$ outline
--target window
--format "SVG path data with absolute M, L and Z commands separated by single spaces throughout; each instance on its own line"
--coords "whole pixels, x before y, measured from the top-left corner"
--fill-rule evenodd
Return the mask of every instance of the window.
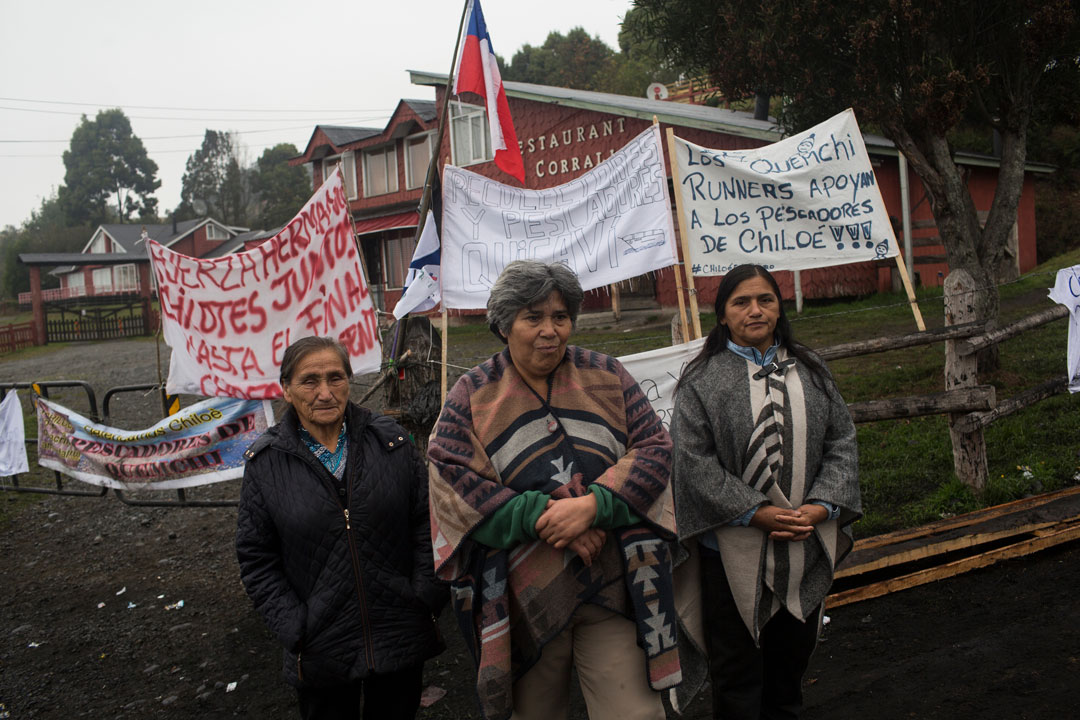
M 364 173 L 364 197 L 370 197 L 398 191 L 396 152 L 394 145 L 388 145 L 376 150 L 368 151 L 363 154 Z
M 113 288 L 112 276 L 112 272 L 111 268 L 99 268 L 92 271 L 92 282 L 95 293 L 111 292 Z
M 122 265 L 115 268 L 115 289 L 119 291 L 138 291 L 138 284 L 135 265 Z
M 451 127 L 453 158 L 455 165 L 466 166 L 492 160 L 494 157 L 485 109 L 483 107 L 458 103 L 451 103 Z
M 384 265 L 386 276 L 386 288 L 399 288 L 403 287 L 405 277 L 416 246 L 415 237 L 413 231 L 409 229 L 396 231 L 386 239 L 384 245 Z
M 213 223 L 209 223 L 206 227 L 206 235 L 208 241 L 219 241 L 228 239 L 228 233 L 221 227 Z
M 79 269 L 66 275 L 67 279 L 67 287 L 72 288 L 78 287 L 80 288 L 85 287 L 85 277 L 83 268 L 79 268 Z
M 337 167 L 341 164 L 348 199 L 352 200 L 357 198 L 356 185 L 356 175 L 355 156 L 353 152 L 346 152 L 344 154 L 325 158 L 322 163 L 323 173 L 323 181 L 329 178 Z
M 95 254 L 106 253 L 106 235 L 102 232 L 95 237 L 91 245 L 90 252 Z
M 425 181 L 429 163 L 432 156 L 435 137 L 435 132 L 429 132 L 412 136 L 405 139 L 406 181 L 407 190 L 422 187 Z

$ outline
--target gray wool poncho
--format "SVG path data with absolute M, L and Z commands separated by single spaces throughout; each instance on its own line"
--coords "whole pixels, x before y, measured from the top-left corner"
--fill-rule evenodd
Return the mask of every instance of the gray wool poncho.
M 833 569 L 853 545 L 849 525 L 861 515 L 855 429 L 846 405 L 826 370 L 822 391 L 808 368 L 798 361 L 784 372 L 758 379 L 754 377 L 762 367 L 724 349 L 684 380 L 676 395 L 671 430 L 674 442 L 673 482 L 679 542 L 694 560 L 698 543 L 707 533 L 716 539 L 736 604 L 749 631 L 757 641 L 762 627 L 781 606 L 803 621 L 822 603 L 832 583 Z M 765 503 L 794 508 L 818 500 L 840 507 L 840 517 L 817 525 L 812 536 L 801 542 L 773 541 L 760 528 L 729 525 L 749 511 Z M 697 562 L 688 562 L 680 570 L 685 577 L 679 584 L 685 594 L 700 592 L 694 577 Z M 700 615 L 700 598 L 683 597 L 678 603 Z M 697 634 L 692 620 L 686 624 L 692 638 Z M 785 359 L 787 352 L 781 349 L 776 359 Z

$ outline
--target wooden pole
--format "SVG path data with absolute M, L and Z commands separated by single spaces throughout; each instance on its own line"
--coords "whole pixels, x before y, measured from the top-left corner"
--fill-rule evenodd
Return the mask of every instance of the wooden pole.
M 901 253 L 898 252 L 895 258 L 899 273 L 909 301 L 919 331 L 925 331 L 926 327 L 919 307 L 917 303 L 910 276 L 909 275 Z
M 679 310 L 678 314 L 681 331 L 681 336 L 682 342 L 689 342 L 689 330 L 686 315 L 686 309 L 683 294 L 683 286 L 680 273 L 681 269 L 680 267 L 681 263 L 677 263 L 673 268 L 675 280 Z
M 463 5 L 461 17 L 442 105 L 442 110 L 437 131 L 435 148 L 431 155 L 425 181 L 424 189 L 418 211 L 419 217 L 415 238 L 418 244 L 425 225 L 427 213 L 430 206 L 432 190 L 439 166 L 438 157 L 442 147 L 449 109 L 449 101 L 454 82 L 454 73 L 460 48 L 460 44 L 468 7 L 468 0 Z M 390 355 L 391 359 L 396 357 L 398 340 L 406 337 L 405 333 L 408 317 L 407 315 L 398 322 L 398 331 L 395 335 Z
M 448 359 L 447 355 L 448 349 L 448 312 L 444 305 L 441 311 L 441 351 L 442 355 L 441 370 L 441 403 L 445 404 L 448 388 L 448 370 L 447 365 Z
M 609 285 L 609 290 L 611 299 L 613 316 L 614 321 L 618 322 L 621 318 L 620 296 L 619 293 L 618 283 L 613 283 Z
M 679 222 L 678 233 L 680 237 L 683 254 L 683 268 L 685 275 L 690 307 L 690 316 L 694 331 L 693 339 L 702 338 L 702 333 L 695 287 L 693 277 L 692 264 L 690 260 L 689 241 L 685 228 L 689 227 L 689 222 L 685 212 L 679 187 L 681 182 L 680 174 L 678 168 L 677 157 L 673 129 L 669 127 L 666 133 L 667 137 L 677 214 Z

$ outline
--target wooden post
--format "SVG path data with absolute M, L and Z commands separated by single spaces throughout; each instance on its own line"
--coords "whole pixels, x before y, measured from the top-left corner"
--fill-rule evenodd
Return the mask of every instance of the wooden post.
M 442 355 L 441 370 L 441 404 L 445 404 L 448 388 L 447 351 L 448 353 L 448 312 L 444 305 L 441 311 L 441 351 Z
M 964 424 L 965 412 L 949 413 L 950 434 L 953 448 L 954 471 L 959 479 L 977 492 L 981 492 L 985 489 L 988 473 L 984 435 L 981 428 L 964 431 L 969 425 Z M 944 285 L 945 321 L 946 326 L 970 323 L 976 319 L 974 300 L 975 281 L 969 273 L 962 269 L 951 271 Z M 973 387 L 977 384 L 977 360 L 975 354 L 959 355 L 957 340 L 946 340 L 945 345 L 945 390 Z M 899 268 L 904 268 L 897 255 Z
M 667 138 L 676 206 L 679 223 L 679 233 L 683 255 L 683 268 L 685 272 L 690 308 L 690 316 L 694 331 L 693 339 L 702 338 L 702 333 L 689 249 L 689 242 L 685 228 L 689 227 L 689 222 L 684 211 L 681 194 L 679 187 L 681 181 L 678 167 L 676 150 L 673 129 L 669 127 L 667 131 Z
M 903 259 L 902 254 L 898 252 L 895 258 L 903 285 L 905 289 L 917 326 L 920 331 L 925 331 L 926 328 L 918 305 L 916 299 L 910 277 Z
M 32 301 L 32 318 L 34 333 L 34 345 L 46 345 L 48 341 L 47 335 L 46 313 L 43 301 L 39 266 L 34 265 L 30 268 L 30 285 Z
M 609 290 L 611 299 L 613 316 L 614 321 L 618 322 L 621 318 L 620 296 L 619 293 L 618 283 L 613 283 L 609 285 Z
M 678 316 L 681 332 L 680 339 L 681 343 L 689 342 L 689 330 L 686 317 L 686 311 L 685 302 L 683 296 L 683 287 L 680 274 L 681 270 L 678 263 L 673 269 L 675 280 L 679 310 Z

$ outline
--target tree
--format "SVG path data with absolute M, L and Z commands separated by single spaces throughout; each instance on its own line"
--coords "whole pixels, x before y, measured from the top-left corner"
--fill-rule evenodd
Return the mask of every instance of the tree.
M 12 297 L 29 290 L 29 273 L 26 267 L 19 264 L 17 258 L 20 253 L 79 252 L 93 231 L 93 226 L 69 224 L 66 213 L 58 196 L 55 192 L 50 198 L 43 199 L 39 208 L 31 212 L 31 217 L 17 230 L 10 226 L 2 232 L 2 254 L 3 266 L 0 296 Z M 43 284 L 51 276 L 43 275 Z
M 598 37 L 592 38 L 581 26 L 570 30 L 565 36 L 556 31 L 550 33 L 542 46 L 525 45 L 513 55 L 510 64 L 500 72 L 504 80 L 543 84 L 576 89 L 597 90 L 601 79 L 610 68 L 615 52 Z
M 310 171 L 302 166 L 290 166 L 288 161 L 299 154 L 295 146 L 290 143 L 282 143 L 266 149 L 257 161 L 252 177 L 252 187 L 256 195 L 258 211 L 255 226 L 265 229 L 271 229 L 284 225 L 302 208 L 312 193 L 312 183 Z
M 668 57 L 690 74 L 708 74 L 728 97 L 745 97 L 764 90 L 785 99 L 782 121 L 789 130 L 807 127 L 850 105 L 865 126 L 875 126 L 898 146 L 923 182 L 951 268 L 968 270 L 982 289 L 975 298 L 977 318 L 994 322 L 1000 306 L 995 282 L 1010 278 L 1015 271 L 1007 243 L 1023 187 L 1027 143 L 1031 119 L 1040 98 L 1052 97 L 1056 103 L 1076 103 L 1076 96 L 1055 95 L 1054 87 L 1074 87 L 1080 64 L 1080 36 L 1076 0 L 958 0 L 954 2 L 919 0 L 866 0 L 858 4 L 836 0 L 776 0 L 766 3 L 743 0 L 634 0 Z M 964 169 L 955 162 L 950 135 L 966 115 L 979 117 L 987 137 L 992 129 L 999 134 L 1001 151 L 997 186 L 985 226 L 981 228 Z
M 112 217 L 125 221 L 134 214 L 151 217 L 156 211 L 157 201 L 151 194 L 162 184 L 156 178 L 158 167 L 148 156 L 142 141 L 132 133 L 130 122 L 119 108 L 99 111 L 94 121 L 84 116 L 73 133 L 69 150 L 64 152 L 65 184 L 58 190 L 61 204 L 69 220 L 75 223 L 101 223 Z M 111 197 L 116 201 L 116 212 L 111 214 L 107 203 Z
M 242 165 L 242 151 L 233 133 L 207 129 L 201 147 L 187 159 L 185 172 L 182 179 L 181 204 L 177 211 L 177 218 L 208 215 L 230 225 L 247 225 L 253 199 L 251 189 L 249 170 Z
M 598 77 L 596 90 L 638 97 L 644 96 L 650 84 L 657 82 L 667 84 L 677 80 L 680 74 L 665 57 L 658 43 L 645 24 L 645 12 L 638 8 L 630 8 L 623 19 L 618 37 L 619 51 Z

